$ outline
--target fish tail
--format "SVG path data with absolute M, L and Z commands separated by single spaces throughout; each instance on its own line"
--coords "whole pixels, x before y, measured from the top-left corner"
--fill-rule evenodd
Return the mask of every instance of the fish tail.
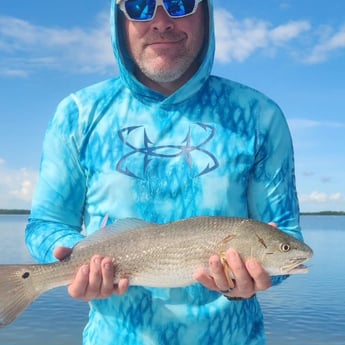
M 40 265 L 0 265 L 0 328 L 4 327 L 16 319 L 32 302 L 45 291 L 41 288 L 35 286 L 35 273 L 39 270 L 36 268 Z

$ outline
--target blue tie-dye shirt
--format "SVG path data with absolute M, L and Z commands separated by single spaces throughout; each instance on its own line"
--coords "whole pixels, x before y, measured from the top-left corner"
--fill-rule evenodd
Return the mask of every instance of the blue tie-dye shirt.
M 254 218 L 265 222 L 275 221 L 281 229 L 301 239 L 294 175 L 293 151 L 289 131 L 282 112 L 276 104 L 259 92 L 238 83 L 210 75 L 215 47 L 212 4 L 209 0 L 209 36 L 205 43 L 199 69 L 191 80 L 173 94 L 167 97 L 147 88 L 136 80 L 133 74 L 134 66 L 125 48 L 117 7 L 112 0 L 111 21 L 113 47 L 121 76 L 83 89 L 65 98 L 59 105 L 46 133 L 39 180 L 33 201 L 31 216 L 26 231 L 26 241 L 33 256 L 40 262 L 54 262 L 53 251 L 56 246 L 72 246 L 82 239 L 81 230 L 84 223 L 87 235 L 97 230 L 107 214 L 111 220 L 134 216 L 148 221 L 161 223 L 199 215 L 222 215 Z M 265 343 L 262 314 L 256 298 L 239 302 L 230 302 L 219 293 L 210 291 L 197 283 L 187 288 L 163 289 L 131 287 L 125 296 L 113 296 L 105 300 L 95 300 L 90 303 L 90 318 L 84 332 L 84 345 L 140 344 L 173 345 L 213 344 L 252 345 Z M 275 277 L 273 285 L 283 279 Z

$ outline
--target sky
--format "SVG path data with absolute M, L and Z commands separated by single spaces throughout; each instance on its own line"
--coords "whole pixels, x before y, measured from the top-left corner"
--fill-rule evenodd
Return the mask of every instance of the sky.
M 217 47 L 213 73 L 248 85 L 261 91 L 278 103 L 287 118 L 294 144 L 297 188 L 301 211 L 345 210 L 345 0 L 246 0 L 215 0 L 216 43 Z M 29 208 L 38 175 L 42 143 L 45 131 L 59 101 L 73 91 L 102 80 L 118 76 L 110 42 L 109 29 L 109 12 L 110 0 L 0 0 L 0 208 Z

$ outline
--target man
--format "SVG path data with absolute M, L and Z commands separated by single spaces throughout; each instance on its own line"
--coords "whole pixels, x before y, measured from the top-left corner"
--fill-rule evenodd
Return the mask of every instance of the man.
M 105 218 L 108 224 L 118 219 L 132 217 L 160 223 L 201 215 L 218 215 L 248 217 L 267 222 L 273 221 L 285 231 L 301 239 L 298 215 L 291 139 L 284 117 L 276 104 L 260 93 L 243 85 L 210 75 L 215 47 L 212 1 L 177 1 L 127 0 L 112 4 L 111 17 L 112 41 L 121 76 L 78 91 L 61 102 L 46 133 L 40 176 L 26 233 L 26 239 L 33 256 L 42 263 L 64 258 L 72 246 L 84 238 L 80 233 L 83 223 L 88 235 L 100 228 Z M 227 259 L 235 278 L 235 288 L 231 290 L 219 258 L 211 256 L 209 270 L 195 272 L 196 285 L 181 289 L 158 289 L 129 286 L 128 280 L 123 279 L 114 288 L 112 259 L 95 255 L 88 265 L 81 267 L 69 289 L 71 296 L 90 301 L 90 320 L 84 332 L 84 345 L 133 344 L 265 344 L 262 315 L 255 293 L 280 282 L 284 277 L 271 278 L 254 259 L 244 263 L 235 251 L 228 250 Z

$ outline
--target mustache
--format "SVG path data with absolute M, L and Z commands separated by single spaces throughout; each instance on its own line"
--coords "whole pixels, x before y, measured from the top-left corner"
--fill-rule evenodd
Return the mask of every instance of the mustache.
M 181 41 L 187 37 L 188 36 L 184 33 L 180 33 L 176 32 L 165 31 L 167 32 L 160 32 L 162 33 L 157 32 L 157 33 L 154 32 L 152 33 L 146 38 L 145 43 L 148 44 L 152 44 L 158 42 L 166 41 L 167 42 L 176 42 Z

